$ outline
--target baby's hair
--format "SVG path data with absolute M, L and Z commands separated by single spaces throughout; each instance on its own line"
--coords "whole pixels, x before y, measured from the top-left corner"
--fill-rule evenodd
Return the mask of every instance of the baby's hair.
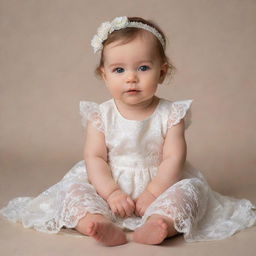
M 127 27 L 122 29 L 113 31 L 103 43 L 103 49 L 101 52 L 100 60 L 99 65 L 95 68 L 95 73 L 97 77 L 101 78 L 101 68 L 103 67 L 104 63 L 104 47 L 113 42 L 120 40 L 122 44 L 126 44 L 134 39 L 139 35 L 145 31 L 145 30 L 139 28 L 133 27 Z M 154 35 L 154 37 L 156 48 L 159 54 L 160 60 L 161 58 L 162 63 L 167 63 L 168 67 L 168 70 L 167 75 L 171 78 L 173 74 L 176 69 L 171 62 L 168 57 L 165 53 L 165 50 L 162 45 L 160 41 Z M 142 18 L 138 17 L 128 17 L 129 22 L 140 22 L 148 25 L 154 28 L 162 35 L 165 44 L 166 46 L 166 37 L 162 30 L 152 21 L 150 20 L 146 20 Z

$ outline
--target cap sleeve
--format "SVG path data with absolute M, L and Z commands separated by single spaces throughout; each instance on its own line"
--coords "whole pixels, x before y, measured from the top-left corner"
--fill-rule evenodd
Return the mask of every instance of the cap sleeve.
M 79 104 L 80 110 L 80 114 L 82 118 L 81 120 L 82 126 L 86 128 L 88 120 L 89 121 L 90 121 L 97 130 L 104 133 L 104 127 L 101 112 L 98 104 L 94 102 L 86 101 L 80 101 L 80 106 Z
M 193 101 L 194 100 L 185 100 L 183 101 L 176 101 L 172 102 L 170 112 L 168 118 L 168 128 L 170 128 L 180 122 L 180 120 L 184 118 L 185 124 L 185 129 L 187 129 L 190 125 L 192 123 L 191 120 L 191 116 L 192 116 L 190 107 Z

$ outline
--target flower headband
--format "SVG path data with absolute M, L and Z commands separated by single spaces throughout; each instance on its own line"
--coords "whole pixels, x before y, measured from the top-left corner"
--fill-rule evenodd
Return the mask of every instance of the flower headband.
M 91 45 L 94 49 L 94 53 L 101 51 L 103 48 L 103 41 L 107 39 L 109 34 L 111 34 L 113 31 L 122 29 L 127 27 L 131 27 L 140 28 L 148 31 L 155 35 L 158 39 L 164 48 L 165 48 L 165 42 L 161 34 L 153 27 L 148 25 L 141 22 L 133 22 L 135 21 L 130 22 L 126 16 L 122 16 L 124 17 L 117 17 L 110 22 L 103 22 L 98 28 L 97 33 L 93 38 L 91 41 Z

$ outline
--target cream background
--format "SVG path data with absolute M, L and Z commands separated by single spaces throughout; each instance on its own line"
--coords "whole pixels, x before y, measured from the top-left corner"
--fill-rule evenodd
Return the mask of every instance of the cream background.
M 167 53 L 178 70 L 169 85 L 160 85 L 158 96 L 174 100 L 193 99 L 192 108 L 192 125 L 187 131 L 188 159 L 192 164 L 203 172 L 214 189 L 224 194 L 241 198 L 246 198 L 256 202 L 256 154 L 256 107 L 256 1 L 250 0 L 207 0 L 159 0 L 124 1 L 58 0 L 0 0 L 0 183 L 0 208 L 15 196 L 34 196 L 59 180 L 75 163 L 83 158 L 82 154 L 84 136 L 79 113 L 79 100 L 90 100 L 101 103 L 110 97 L 102 82 L 92 74 L 98 61 L 91 48 L 90 41 L 101 22 L 111 20 L 117 16 L 141 16 L 147 19 L 152 19 L 163 29 L 169 40 Z M 187 244 L 180 238 L 166 241 L 162 247 L 146 246 L 132 243 L 118 248 L 103 248 L 88 238 L 79 239 L 68 236 L 55 235 L 51 236 L 28 230 L 0 219 L 0 251 L 8 255 L 67 255 L 67 248 L 72 245 L 76 255 L 82 255 L 89 249 L 89 255 L 105 253 L 121 252 L 125 248 L 126 253 L 135 253 L 142 249 L 152 256 L 156 252 L 160 255 L 167 255 L 172 250 L 180 255 L 186 254 L 189 250 L 199 255 L 214 255 L 219 250 L 221 255 L 238 255 L 246 249 L 243 255 L 249 255 L 255 247 L 255 228 L 249 229 L 222 241 Z M 37 247 L 28 248 L 31 243 Z

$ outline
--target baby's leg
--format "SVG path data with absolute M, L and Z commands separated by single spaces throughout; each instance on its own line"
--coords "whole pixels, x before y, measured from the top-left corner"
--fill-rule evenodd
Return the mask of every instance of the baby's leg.
M 145 224 L 138 228 L 137 228 L 133 234 L 133 241 L 138 242 L 136 243 L 151 244 L 159 244 L 163 242 L 165 238 L 173 236 L 179 233 L 174 229 L 174 227 L 172 219 L 158 214 L 152 214 L 147 220 Z
M 207 189 L 203 182 L 196 178 L 185 179 L 175 184 L 162 193 L 146 210 L 143 219 L 145 224 L 135 230 L 133 240 L 140 243 L 151 244 L 159 244 L 167 237 L 182 233 L 189 232 L 193 225 L 201 219 L 207 206 Z M 175 221 L 175 226 L 177 230 L 174 227 L 174 219 Z
M 81 233 L 90 236 L 94 238 L 102 244 L 109 246 L 119 245 L 123 244 L 127 242 L 125 233 L 119 228 L 110 221 L 113 220 L 114 215 L 111 211 L 106 201 L 96 193 L 96 191 L 93 186 L 87 183 L 79 184 L 80 183 L 75 183 L 70 185 L 68 183 L 64 192 L 63 190 L 63 214 L 66 226 L 75 226 L 75 229 Z M 67 190 L 67 188 L 68 184 L 69 186 Z M 84 212 L 86 214 L 84 217 Z
M 126 235 L 122 230 L 101 214 L 94 214 L 88 213 L 85 217 L 81 219 L 75 229 L 81 233 L 92 237 L 101 243 L 108 246 L 112 246 L 119 245 L 127 243 Z

